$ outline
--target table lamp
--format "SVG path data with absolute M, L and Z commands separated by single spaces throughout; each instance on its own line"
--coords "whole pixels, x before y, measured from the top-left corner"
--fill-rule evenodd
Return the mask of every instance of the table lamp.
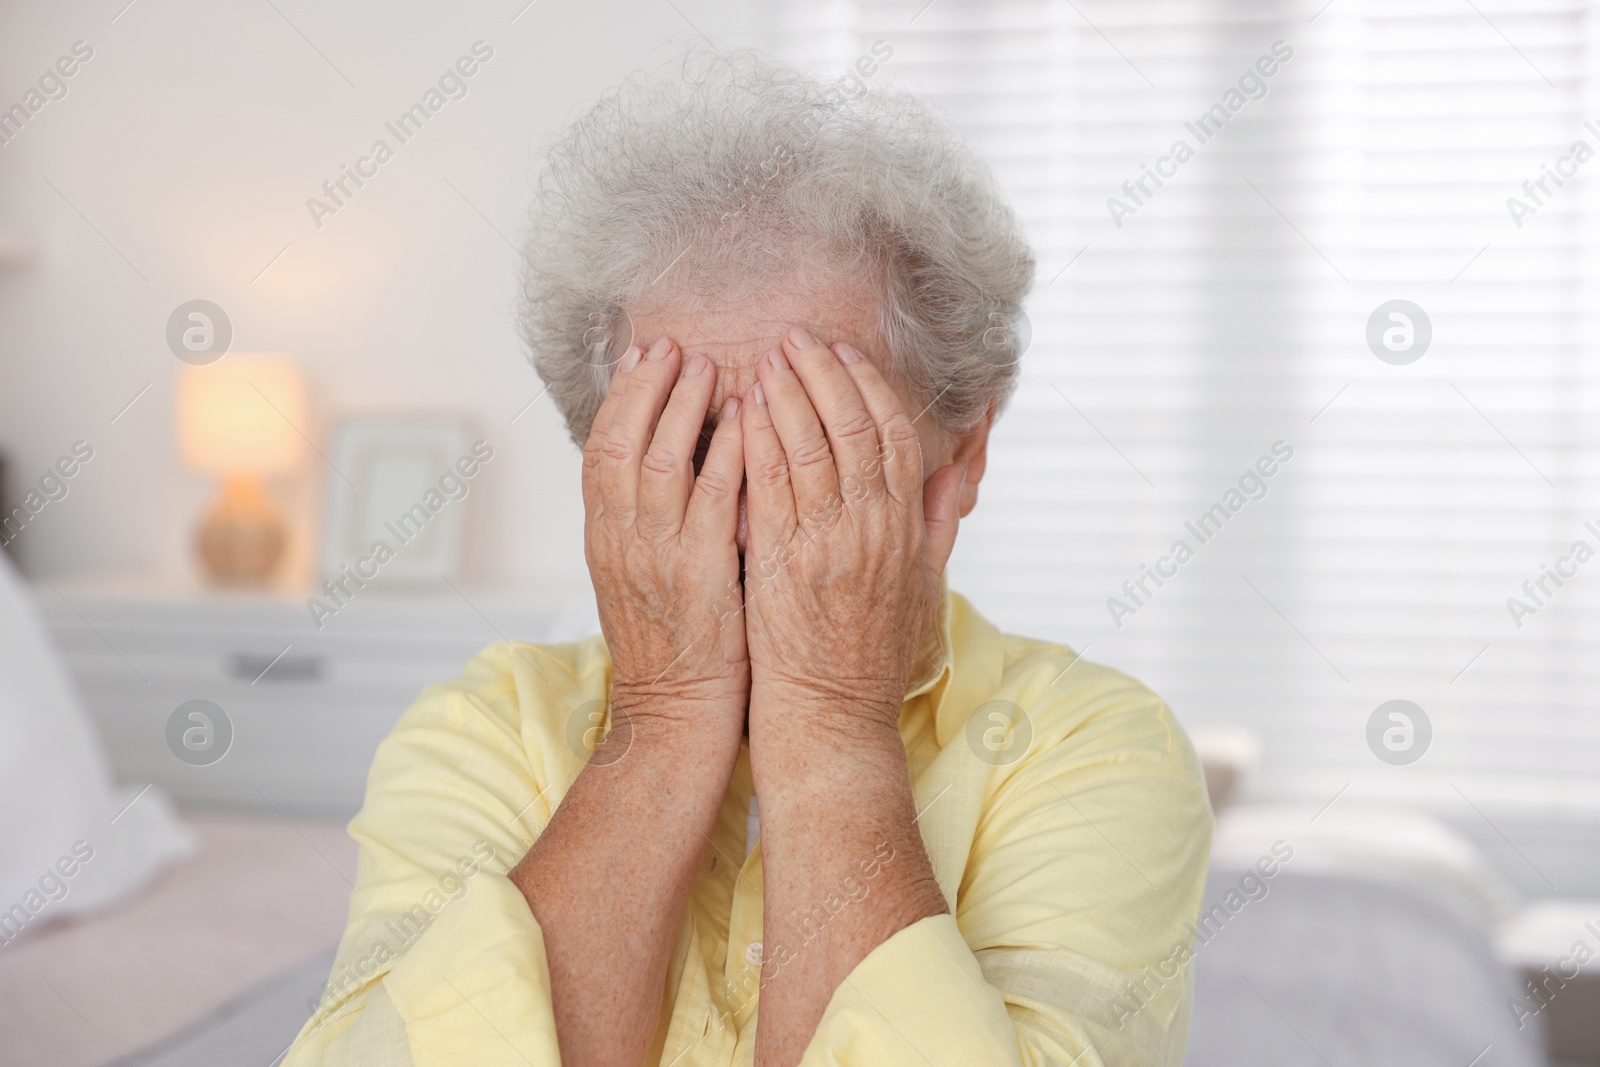
M 264 478 L 289 472 L 299 464 L 304 441 L 299 428 L 306 424 L 306 396 L 298 368 L 284 357 L 267 354 L 231 354 L 215 364 L 182 367 L 178 384 L 178 426 L 182 451 L 188 466 L 218 476 L 222 484 L 215 503 L 199 528 L 198 551 L 210 577 L 225 584 L 261 584 L 267 580 L 282 557 L 286 540 L 285 524 L 263 485 Z

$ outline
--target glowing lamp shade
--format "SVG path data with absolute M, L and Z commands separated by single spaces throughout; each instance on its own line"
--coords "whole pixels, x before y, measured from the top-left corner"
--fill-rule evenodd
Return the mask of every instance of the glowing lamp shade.
M 195 469 L 225 477 L 236 475 L 269 476 L 287 473 L 299 464 L 305 442 L 296 428 L 306 423 L 306 396 L 297 366 L 282 357 L 267 355 L 230 355 L 213 365 L 184 367 L 178 385 L 178 412 L 181 443 L 185 462 Z
M 187 465 L 222 478 L 222 490 L 199 532 L 198 551 L 212 579 L 229 584 L 258 584 L 268 579 L 282 556 L 286 537 L 284 525 L 261 480 L 266 477 L 285 474 L 297 467 L 306 444 L 300 430 L 306 423 L 306 394 L 297 366 L 279 355 L 234 355 L 210 365 L 182 367 L 178 383 L 177 419 L 181 449 Z

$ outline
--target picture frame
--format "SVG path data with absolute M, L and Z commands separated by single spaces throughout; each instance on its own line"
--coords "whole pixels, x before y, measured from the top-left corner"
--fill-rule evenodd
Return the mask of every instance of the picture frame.
M 396 588 L 441 585 L 460 576 L 467 501 L 481 468 L 494 451 L 481 441 L 474 443 L 468 420 L 457 415 L 420 413 L 403 415 L 351 416 L 340 420 L 333 435 L 317 576 L 319 582 L 355 575 L 361 581 Z

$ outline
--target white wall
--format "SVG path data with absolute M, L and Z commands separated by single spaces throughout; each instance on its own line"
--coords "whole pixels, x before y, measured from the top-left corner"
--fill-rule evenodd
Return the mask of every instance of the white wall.
M 21 561 L 32 574 L 183 568 L 208 483 L 181 468 L 172 429 L 175 359 L 164 341 L 165 321 L 179 303 L 198 296 L 220 303 L 234 323 L 233 351 L 286 351 L 305 368 L 320 414 L 310 436 L 323 448 L 330 416 L 353 409 L 444 408 L 468 413 L 499 452 L 479 485 L 479 574 L 583 588 L 577 458 L 547 398 L 509 422 L 540 388 L 513 330 L 515 243 L 542 148 L 562 122 L 630 70 L 662 60 L 696 31 L 736 44 L 751 41 L 750 0 L 682 0 L 644 3 L 544 0 L 460 3 L 309 3 L 302 0 L 217 4 L 180 0 L 101 0 L 91 4 L 0 5 L 0 109 L 12 105 L 79 39 L 95 54 L 0 152 L 0 237 L 17 232 L 37 238 L 41 255 L 33 268 L 0 272 L 0 443 L 13 459 L 12 488 L 34 479 L 78 438 L 91 443 L 96 457 L 17 538 Z M 396 145 L 384 128 L 480 38 L 495 50 L 460 100 L 450 102 L 334 216 L 315 226 L 305 201 L 381 136 Z M 327 468 L 312 454 L 299 483 L 279 487 L 300 522 L 308 525 Z M 151 388 L 117 420 L 110 420 L 148 384 Z

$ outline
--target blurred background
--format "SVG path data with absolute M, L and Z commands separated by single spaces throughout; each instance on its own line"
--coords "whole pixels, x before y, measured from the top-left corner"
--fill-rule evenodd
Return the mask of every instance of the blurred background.
M 454 4 L 98 0 L 0 5 L 0 800 L 0 1065 L 266 1063 L 281 1053 L 321 992 L 354 871 L 345 835 L 373 749 L 414 694 L 496 639 L 566 640 L 596 626 L 582 554 L 577 452 L 527 363 L 514 320 L 523 214 L 543 151 L 565 122 L 629 72 L 669 61 L 691 42 L 767 48 L 857 92 L 910 90 L 938 105 L 994 168 L 1025 221 L 1040 263 L 1026 321 L 1021 386 L 998 428 L 979 510 L 962 526 L 950 582 L 1003 628 L 1060 641 L 1139 677 L 1167 698 L 1204 756 L 1218 824 L 1188 1063 L 1600 1064 L 1600 342 L 1600 5 L 1582 0 L 830 0 L 500 0 Z

